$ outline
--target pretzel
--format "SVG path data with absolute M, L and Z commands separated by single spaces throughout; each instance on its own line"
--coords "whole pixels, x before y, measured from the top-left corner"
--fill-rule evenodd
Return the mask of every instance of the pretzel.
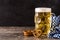
M 32 36 L 33 35 L 31 31 L 32 30 L 27 30 L 29 31 L 23 31 L 25 37 L 26 36 Z
M 33 33 L 34 37 L 40 37 L 42 33 L 42 31 L 40 30 L 34 30 Z

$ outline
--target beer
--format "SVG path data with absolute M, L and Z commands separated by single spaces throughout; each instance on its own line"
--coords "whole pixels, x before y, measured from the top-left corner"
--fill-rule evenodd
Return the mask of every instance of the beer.
M 35 8 L 35 14 L 34 18 L 35 26 L 35 30 L 41 30 L 42 32 L 42 36 L 43 34 L 48 35 L 50 33 L 51 21 L 51 8 Z

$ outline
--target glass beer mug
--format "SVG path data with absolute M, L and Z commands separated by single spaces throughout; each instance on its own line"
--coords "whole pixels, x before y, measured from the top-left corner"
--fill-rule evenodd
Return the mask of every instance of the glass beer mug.
M 35 30 L 41 30 L 42 32 L 42 36 L 43 34 L 48 35 L 50 33 L 51 21 L 51 8 L 35 8 L 35 14 L 34 18 L 35 26 Z

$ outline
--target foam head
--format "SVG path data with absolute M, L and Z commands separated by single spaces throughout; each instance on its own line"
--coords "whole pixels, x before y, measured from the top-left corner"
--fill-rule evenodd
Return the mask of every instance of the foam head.
M 39 8 L 35 8 L 35 12 L 51 12 L 51 8 L 50 8 L 38 7 Z

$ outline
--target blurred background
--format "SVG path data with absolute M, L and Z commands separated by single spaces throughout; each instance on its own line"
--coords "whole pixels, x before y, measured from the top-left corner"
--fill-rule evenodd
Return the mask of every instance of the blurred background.
M 59 4 L 60 0 L 0 0 L 0 26 L 34 26 L 34 13 L 35 13 L 34 9 L 37 7 L 48 7 L 52 8 L 52 12 L 56 14 L 56 15 L 60 15 L 60 11 L 59 13 L 60 9 L 60 2 Z

